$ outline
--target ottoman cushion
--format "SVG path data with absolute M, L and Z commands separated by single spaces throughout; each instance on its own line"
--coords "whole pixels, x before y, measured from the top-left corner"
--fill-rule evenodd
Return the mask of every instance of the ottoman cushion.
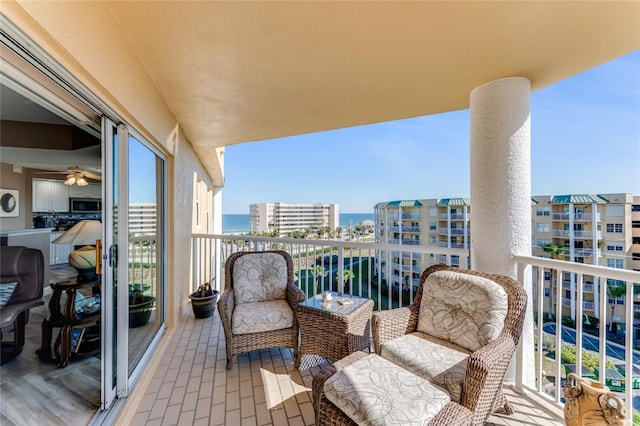
M 450 402 L 450 395 L 441 388 L 377 355 L 371 354 L 342 369 L 327 379 L 323 389 L 326 398 L 359 425 L 426 425 Z

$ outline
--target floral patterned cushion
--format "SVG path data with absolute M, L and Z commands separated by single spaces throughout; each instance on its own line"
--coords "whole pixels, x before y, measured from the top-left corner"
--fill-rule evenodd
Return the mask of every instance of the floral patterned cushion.
M 427 425 L 450 400 L 449 395 L 443 390 L 424 379 L 374 354 L 371 354 L 352 363 L 326 380 L 323 390 L 328 399 L 355 422 L 359 425 Z
M 418 321 L 417 330 L 459 345 L 471 351 L 475 351 L 489 343 L 499 335 L 503 328 L 508 306 L 506 292 L 502 286 L 487 278 L 462 273 L 454 271 L 438 271 L 429 275 L 425 282 Z
M 272 301 L 255 303 L 247 303 L 236 305 L 232 317 L 232 334 L 245 334 L 269 331 L 293 327 L 294 313 L 285 300 Z
M 443 340 L 432 337 L 420 332 L 414 332 L 386 342 L 381 346 L 381 356 L 399 366 L 431 382 L 440 386 L 449 392 L 452 401 L 460 402 L 462 391 L 462 386 L 466 372 L 468 358 L 471 352 L 463 348 Z
M 263 253 L 257 252 L 239 257 L 234 263 L 233 268 L 233 283 L 235 299 L 235 304 L 250 303 L 277 300 L 281 300 L 286 298 L 287 275 L 287 266 L 285 258 L 281 255 L 276 253 Z

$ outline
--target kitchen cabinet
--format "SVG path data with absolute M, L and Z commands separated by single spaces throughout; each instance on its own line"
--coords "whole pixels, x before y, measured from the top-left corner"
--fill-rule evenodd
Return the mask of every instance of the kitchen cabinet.
M 75 185 L 69 186 L 69 196 L 75 198 L 101 198 L 102 194 L 101 191 L 101 184 L 89 184 L 89 185 L 82 187 Z
M 32 200 L 32 212 L 69 212 L 69 187 L 60 181 L 56 181 L 39 179 L 33 179 L 32 184 L 33 195 Z
M 53 244 L 54 240 L 64 233 L 63 231 L 60 232 L 52 231 L 50 237 L 50 265 L 64 264 L 68 263 L 68 258 L 70 254 L 73 250 L 75 246 L 63 244 Z

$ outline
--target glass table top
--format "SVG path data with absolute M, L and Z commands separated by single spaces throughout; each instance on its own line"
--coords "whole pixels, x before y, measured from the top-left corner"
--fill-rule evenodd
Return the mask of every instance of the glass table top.
M 304 307 L 341 315 L 349 315 L 360 307 L 367 303 L 371 299 L 345 294 L 340 294 L 336 292 L 325 292 L 308 299 L 299 305 Z M 323 301 L 323 294 L 331 294 L 331 300 Z

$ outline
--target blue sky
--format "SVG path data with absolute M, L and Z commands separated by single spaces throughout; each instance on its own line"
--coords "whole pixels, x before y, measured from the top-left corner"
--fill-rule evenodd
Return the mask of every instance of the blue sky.
M 455 112 L 231 146 L 225 152 L 225 187 L 223 191 L 223 214 L 249 214 L 249 204 L 266 202 L 305 203 L 338 203 L 341 213 L 372 213 L 374 204 L 382 201 L 455 197 L 469 197 L 469 110 Z M 531 99 L 532 195 L 629 192 L 640 196 L 640 50 L 533 93 Z

